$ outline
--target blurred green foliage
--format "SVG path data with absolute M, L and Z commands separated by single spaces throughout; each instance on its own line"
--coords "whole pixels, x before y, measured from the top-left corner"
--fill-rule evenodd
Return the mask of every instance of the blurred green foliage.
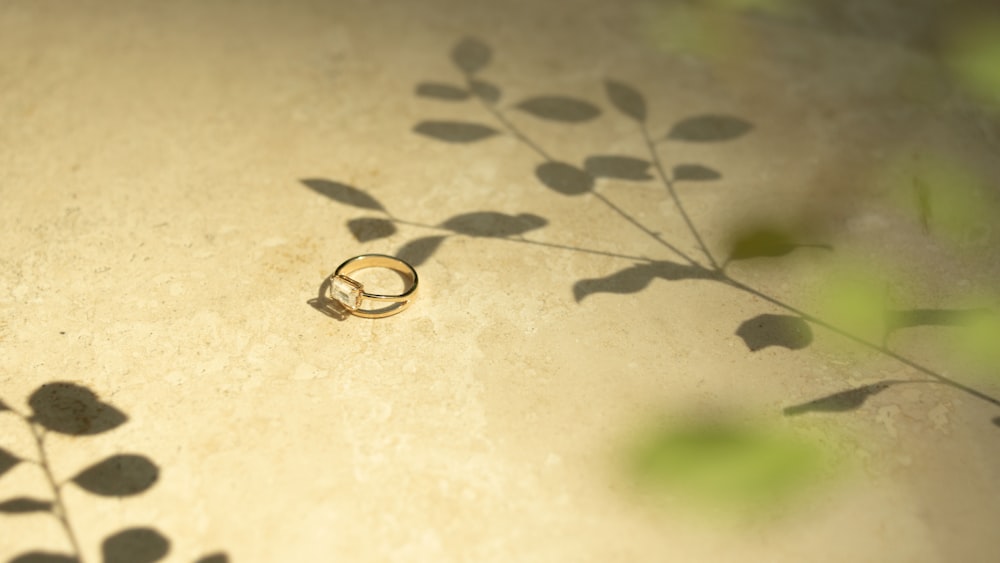
M 761 427 L 748 423 L 708 420 L 661 426 L 651 431 L 638 442 L 631 456 L 633 474 L 640 488 L 647 491 L 656 491 L 714 507 L 728 509 L 752 509 L 768 508 L 791 497 L 819 480 L 829 460 L 822 447 L 788 431 Z
M 927 233 L 941 236 L 948 240 L 961 246 L 980 242 L 984 234 L 989 234 L 996 217 L 1000 216 L 1000 211 L 995 198 L 990 196 L 987 183 L 974 169 L 960 158 L 941 151 L 921 151 L 914 153 L 901 152 L 885 166 L 880 182 L 888 187 L 892 198 L 900 208 L 920 222 Z
M 725 11 L 708 11 L 692 5 L 660 2 L 647 4 L 643 7 L 639 20 L 644 37 L 651 43 L 659 48 L 672 53 L 721 60 L 744 51 L 745 43 L 750 39 L 745 28 L 739 24 L 735 14 Z
M 987 102 L 1000 106 L 1000 18 L 966 19 L 954 27 L 947 41 L 946 60 L 955 71 L 959 79 L 971 92 Z
M 899 284 L 887 283 L 881 275 L 875 275 L 874 269 L 858 265 L 845 267 L 837 273 L 827 277 L 817 291 L 815 307 L 816 315 L 830 325 L 853 336 L 875 343 L 880 342 L 886 330 L 886 315 L 889 305 L 887 292 L 890 286 L 895 290 L 899 290 Z
M 1000 379 L 1000 311 L 992 310 L 983 314 L 974 316 L 963 326 L 959 327 L 959 351 L 963 358 L 973 363 L 977 369 L 984 371 L 994 378 Z

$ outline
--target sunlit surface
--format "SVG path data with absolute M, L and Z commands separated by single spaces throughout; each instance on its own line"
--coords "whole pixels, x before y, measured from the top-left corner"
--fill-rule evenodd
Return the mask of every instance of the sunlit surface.
M 0 10 L 0 562 L 369 562 L 971 562 L 996 560 L 1000 515 L 1000 126 L 996 3 L 893 0 L 359 1 L 349 0 L 7 1 Z M 420 292 L 404 312 L 381 319 L 360 318 L 337 299 L 357 304 L 355 286 L 331 288 L 330 274 L 349 257 L 373 253 L 397 256 L 418 272 Z M 400 270 L 367 269 L 355 282 L 397 293 L 416 280 Z

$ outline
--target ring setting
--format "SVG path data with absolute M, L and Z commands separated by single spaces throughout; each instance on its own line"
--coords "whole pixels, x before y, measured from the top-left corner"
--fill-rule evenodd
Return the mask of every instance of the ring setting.
M 338 303 L 351 314 L 365 318 L 381 318 L 397 314 L 409 306 L 417 295 L 418 277 L 413 267 L 399 258 L 381 254 L 366 254 L 351 258 L 342 263 L 327 279 L 325 283 L 327 297 Z M 370 268 L 381 268 L 393 271 L 403 279 L 405 286 L 401 294 L 385 294 L 366 291 L 362 283 L 352 278 L 348 274 Z M 366 302 L 370 303 L 377 308 L 366 307 Z

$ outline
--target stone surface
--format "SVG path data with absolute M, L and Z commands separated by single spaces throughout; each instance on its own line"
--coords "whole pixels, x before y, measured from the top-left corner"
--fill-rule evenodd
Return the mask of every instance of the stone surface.
M 961 357 L 962 328 L 921 323 L 885 337 L 856 316 L 824 308 L 834 294 L 900 311 L 996 307 L 1000 262 L 995 224 L 954 209 L 992 210 L 1000 175 L 995 117 L 965 96 L 933 54 L 933 2 L 798 2 L 797 14 L 731 13 L 693 1 L 487 1 L 6 0 L 0 7 L 0 338 L 0 455 L 0 500 L 54 495 L 38 460 L 38 431 L 24 420 L 41 400 L 53 413 L 73 398 L 35 394 L 45 384 L 70 381 L 85 414 L 111 406 L 127 418 L 94 434 L 48 431 L 41 444 L 85 561 L 135 540 L 183 562 L 222 551 L 234 562 L 312 561 L 503 562 L 817 561 L 942 562 L 995 560 L 1000 504 L 1000 460 L 996 373 Z M 327 275 L 346 258 L 371 252 L 401 255 L 419 268 L 421 296 L 410 309 L 386 319 L 333 318 L 308 305 Z M 0 514 L 0 561 L 34 550 L 70 553 L 74 548 L 60 524 L 46 513 Z M 789 347 L 744 322 L 767 315 L 796 315 L 789 307 L 842 320 L 877 346 L 866 346 L 816 323 L 809 345 Z M 711 266 L 753 232 L 779 233 L 726 264 L 727 284 Z M 72 478 L 111 457 L 82 483 L 100 491 L 139 481 L 149 488 L 121 499 L 94 494 Z M 672 464 L 680 458 L 705 471 L 683 476 Z M 942 207 L 942 188 L 971 205 Z M 634 89 L 643 102 L 619 87 L 609 100 L 607 78 Z

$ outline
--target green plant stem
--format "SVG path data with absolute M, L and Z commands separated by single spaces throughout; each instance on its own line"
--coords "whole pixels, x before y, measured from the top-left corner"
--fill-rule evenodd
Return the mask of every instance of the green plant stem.
M 881 344 L 875 343 L 853 334 L 826 321 L 738 281 L 723 272 L 721 281 L 735 288 L 755 296 L 794 314 L 811 323 L 829 330 L 865 347 L 883 354 L 923 374 L 933 378 L 938 382 L 959 390 L 1000 408 L 1000 400 L 990 396 L 982 392 L 944 376 L 895 352 Z
M 645 144 L 660 178 L 694 238 L 714 269 L 720 271 L 720 267 L 696 228 L 685 209 L 672 181 L 665 171 L 654 144 L 644 123 L 640 123 L 640 129 L 642 133 Z
M 61 493 L 61 489 L 52 472 L 44 445 L 44 434 L 39 429 L 37 424 L 29 420 L 25 419 L 31 430 L 37 447 L 39 458 L 38 465 L 42 468 L 53 494 L 53 514 L 60 522 L 68 538 L 75 553 L 76 559 L 81 563 L 85 562 L 77 539 L 68 517 L 68 513 Z

